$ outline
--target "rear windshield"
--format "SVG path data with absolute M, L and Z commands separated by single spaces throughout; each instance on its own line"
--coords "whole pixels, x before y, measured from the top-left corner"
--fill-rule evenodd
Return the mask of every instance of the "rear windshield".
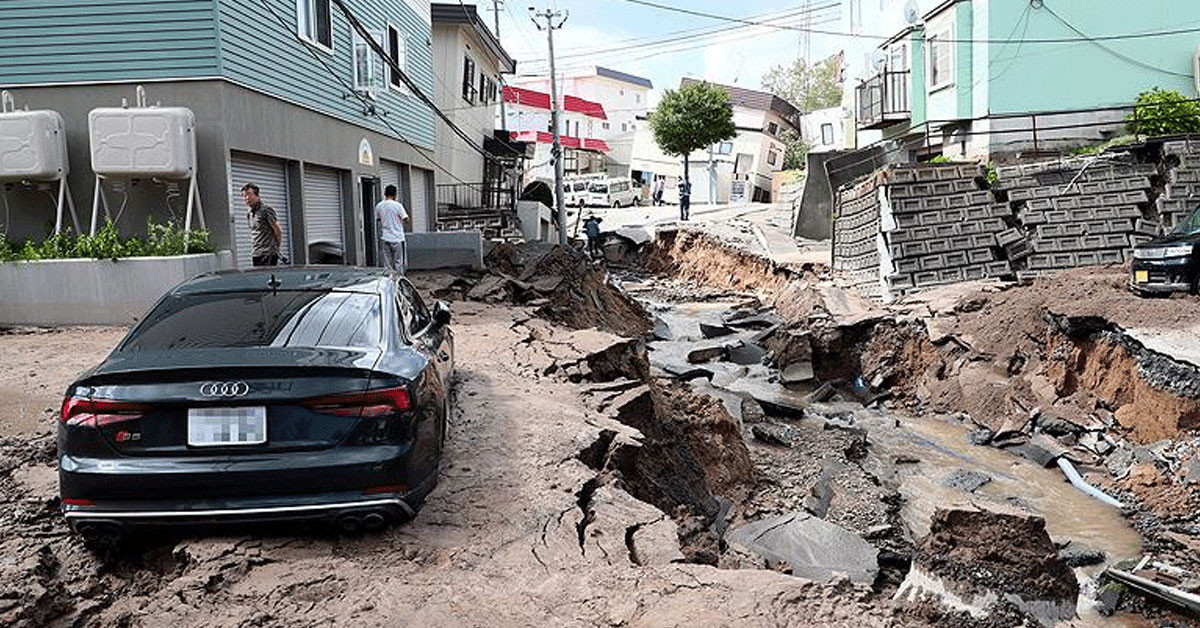
M 608 184 L 592 184 L 589 189 L 590 192 L 601 193 L 606 193 L 610 190 Z
M 1200 232 L 1200 208 L 1196 208 L 1186 219 L 1175 226 L 1172 233 L 1183 235 L 1188 235 Z
M 121 351 L 208 348 L 259 347 L 330 347 L 372 348 L 380 343 L 382 327 L 379 296 L 373 294 L 311 291 L 281 291 L 273 293 L 256 292 L 182 295 L 169 297 L 152 310 L 121 347 Z

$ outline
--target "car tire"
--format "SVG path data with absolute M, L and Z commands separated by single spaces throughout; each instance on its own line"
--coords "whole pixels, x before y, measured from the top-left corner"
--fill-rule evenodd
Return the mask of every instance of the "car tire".
M 614 201 L 612 207 L 614 209 L 620 209 L 621 205 L 619 201 Z

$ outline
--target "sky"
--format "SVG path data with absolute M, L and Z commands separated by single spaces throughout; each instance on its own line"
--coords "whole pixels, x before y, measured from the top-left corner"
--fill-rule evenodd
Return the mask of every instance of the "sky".
M 690 77 L 761 90 L 761 78 L 773 65 L 790 64 L 801 54 L 801 32 L 746 26 L 634 4 L 625 0 L 536 0 L 540 12 L 549 7 L 570 14 L 563 28 L 555 31 L 555 48 L 559 71 L 586 65 L 600 65 L 650 79 L 655 87 L 650 100 L 653 104 L 664 88 L 678 88 L 681 77 Z M 503 46 L 518 62 L 518 74 L 546 73 L 547 44 L 545 31 L 538 31 L 529 17 L 531 0 L 506 0 L 501 8 L 499 27 Z M 802 0 L 654 0 L 658 3 L 756 21 L 775 20 L 798 26 L 805 25 Z M 847 20 L 843 0 L 810 0 L 811 6 L 821 8 L 813 13 L 811 27 L 843 31 Z M 811 59 L 818 60 L 840 51 L 839 38 L 816 34 L 810 41 Z M 491 0 L 476 0 L 481 15 L 494 28 Z M 672 43 L 621 51 L 612 50 L 666 38 L 676 39 Z

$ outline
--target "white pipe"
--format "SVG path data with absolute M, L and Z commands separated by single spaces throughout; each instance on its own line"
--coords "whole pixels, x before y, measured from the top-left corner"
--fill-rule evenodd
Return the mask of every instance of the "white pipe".
M 1105 572 L 1117 581 L 1188 609 L 1194 612 L 1200 611 L 1200 596 L 1160 583 L 1120 570 L 1109 568 Z
M 1070 461 L 1063 457 L 1058 457 L 1057 463 L 1073 486 L 1104 503 L 1119 509 L 1124 509 L 1123 503 L 1091 485 L 1081 477 Z

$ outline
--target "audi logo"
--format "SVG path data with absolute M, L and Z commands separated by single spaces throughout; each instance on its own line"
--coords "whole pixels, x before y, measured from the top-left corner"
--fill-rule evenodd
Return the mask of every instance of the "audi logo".
M 237 381 L 235 382 L 206 382 L 201 385 L 199 391 L 202 396 L 209 397 L 222 397 L 227 398 L 244 396 L 250 392 L 250 385 L 243 381 Z

